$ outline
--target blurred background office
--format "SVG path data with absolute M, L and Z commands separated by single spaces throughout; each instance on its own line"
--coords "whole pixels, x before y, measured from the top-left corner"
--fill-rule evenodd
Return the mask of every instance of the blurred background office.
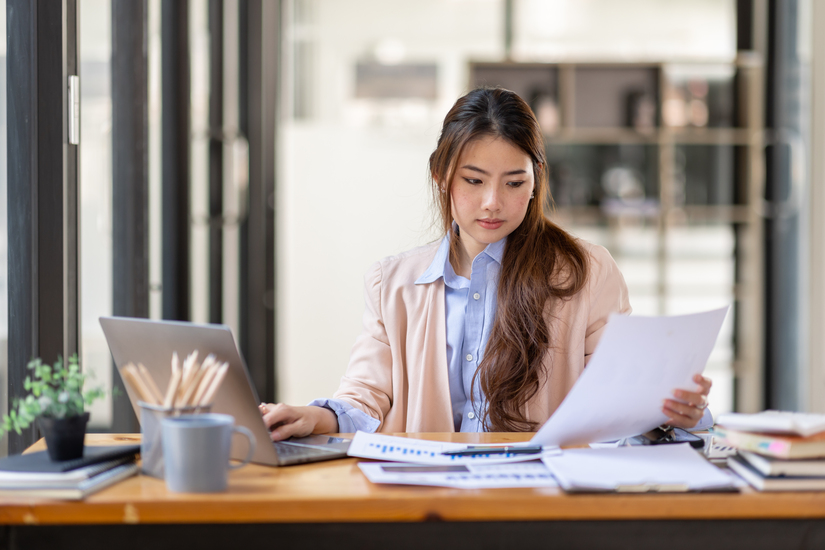
M 334 393 L 361 324 L 363 273 L 375 260 L 436 239 L 426 169 L 444 114 L 458 97 L 477 85 L 500 85 L 514 90 L 531 104 L 545 132 L 554 209 L 547 214 L 575 234 L 608 247 L 625 275 L 636 315 L 671 315 L 733 305 L 706 371 L 715 381 L 710 403 L 714 412 L 771 408 L 825 411 L 823 255 L 821 162 L 825 49 L 815 29 L 825 24 L 825 9 L 811 0 L 219 0 L 0 0 L 0 292 L 0 375 L 2 408 L 21 391 L 26 359 L 78 352 L 85 368 L 107 387 L 120 384 L 97 318 L 111 314 L 229 324 L 235 333 L 261 399 L 299 404 Z M 90 420 L 97 431 L 138 429 L 127 399 L 96 403 Z M 12 453 L 37 436 L 34 430 L 2 441 Z M 66 86 L 70 75 L 79 75 L 79 86 Z

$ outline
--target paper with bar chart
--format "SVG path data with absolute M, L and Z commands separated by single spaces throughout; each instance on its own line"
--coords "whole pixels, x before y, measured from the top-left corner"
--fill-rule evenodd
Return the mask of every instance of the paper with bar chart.
M 469 489 L 529 487 L 556 487 L 557 483 L 546 466 L 540 460 L 505 464 L 478 464 L 423 465 L 396 463 L 359 463 L 359 468 L 372 483 L 434 486 Z
M 356 432 L 348 451 L 349 456 L 387 461 L 442 465 L 453 464 L 496 464 L 528 461 L 559 453 L 559 449 L 555 447 L 545 448 L 542 453 L 530 454 L 505 453 L 501 454 L 479 454 L 459 456 L 453 455 L 443 455 L 442 452 L 461 450 L 467 448 L 466 444 L 433 441 L 361 432 Z M 520 443 L 509 443 L 508 446 L 518 446 Z

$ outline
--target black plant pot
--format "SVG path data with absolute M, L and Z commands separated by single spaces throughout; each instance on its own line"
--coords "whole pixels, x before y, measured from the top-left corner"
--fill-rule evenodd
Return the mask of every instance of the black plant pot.
M 90 414 L 86 411 L 84 414 L 60 419 L 45 417 L 38 417 L 39 426 L 46 439 L 47 450 L 52 461 L 63 461 L 81 458 L 83 454 L 85 433 Z

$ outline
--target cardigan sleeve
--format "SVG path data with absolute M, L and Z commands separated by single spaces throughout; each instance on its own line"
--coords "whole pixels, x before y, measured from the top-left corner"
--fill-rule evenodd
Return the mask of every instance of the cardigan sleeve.
M 334 399 L 347 403 L 378 421 L 380 426 L 392 405 L 392 354 L 382 313 L 381 301 L 382 279 L 382 263 L 376 262 L 365 275 L 365 311 L 363 317 L 363 327 L 353 346 L 348 366 L 339 388 L 334 395 Z
M 607 250 L 600 246 L 593 246 L 590 251 L 591 257 L 589 280 L 587 287 L 589 303 L 587 326 L 585 334 L 585 366 L 594 351 L 607 323 L 610 313 L 630 314 L 631 310 L 626 283 L 615 261 Z
M 355 408 L 346 401 L 334 399 L 315 399 L 307 405 L 326 408 L 336 415 L 338 422 L 338 432 L 347 433 L 352 433 L 359 431 L 373 433 L 379 428 L 379 421 L 360 410 Z

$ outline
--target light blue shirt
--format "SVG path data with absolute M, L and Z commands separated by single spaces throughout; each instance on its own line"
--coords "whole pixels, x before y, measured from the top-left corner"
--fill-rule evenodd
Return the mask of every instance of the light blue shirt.
M 445 285 L 445 316 L 448 372 L 454 425 L 456 431 L 467 432 L 484 432 L 482 422 L 485 406 L 478 379 L 473 385 L 473 379 L 483 356 L 495 318 L 498 282 L 506 238 L 490 244 L 472 261 L 471 279 L 456 274 L 449 260 L 450 240 L 445 236 L 430 266 L 415 284 L 430 284 L 442 277 Z
M 484 415 L 485 406 L 478 379 L 473 386 L 473 378 L 482 359 L 495 317 L 497 298 L 497 289 L 506 238 L 490 244 L 473 260 L 470 280 L 455 273 L 449 259 L 450 235 L 444 237 L 431 265 L 414 284 L 430 284 L 443 277 L 445 286 L 445 315 L 448 373 L 454 425 L 456 432 L 482 432 L 484 428 L 481 421 Z M 338 416 L 339 432 L 346 433 L 358 431 L 375 432 L 379 425 L 379 421 L 342 400 L 330 399 L 317 399 L 308 404 L 330 409 Z M 706 408 L 704 417 L 694 429 L 708 429 L 713 423 L 710 411 Z

